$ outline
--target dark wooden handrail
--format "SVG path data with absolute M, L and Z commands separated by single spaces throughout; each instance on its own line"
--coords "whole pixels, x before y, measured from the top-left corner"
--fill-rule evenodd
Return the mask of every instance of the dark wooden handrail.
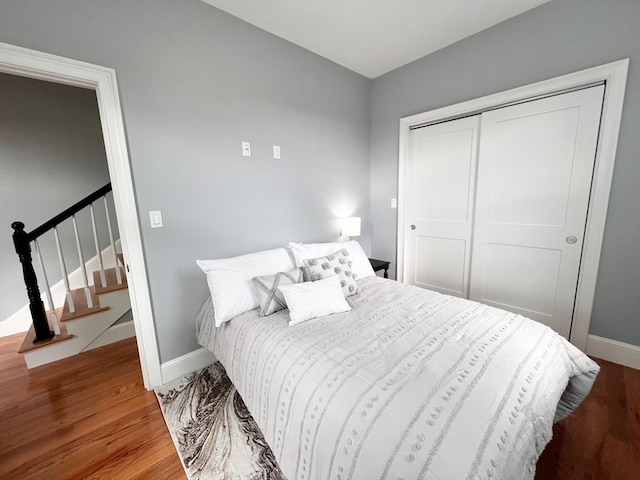
M 13 239 L 15 250 L 19 257 L 22 267 L 35 333 L 34 343 L 47 340 L 55 336 L 50 329 L 41 297 L 36 274 L 33 268 L 30 243 L 38 238 L 43 234 L 55 227 L 112 190 L 111 182 L 102 187 L 30 232 L 24 232 L 24 223 L 19 221 L 13 222 L 11 226 L 14 230 Z
M 112 190 L 111 182 L 107 184 L 65 210 L 48 221 L 44 223 L 27 234 L 29 241 L 32 241 L 38 238 L 43 234 L 52 229 L 75 214 Z

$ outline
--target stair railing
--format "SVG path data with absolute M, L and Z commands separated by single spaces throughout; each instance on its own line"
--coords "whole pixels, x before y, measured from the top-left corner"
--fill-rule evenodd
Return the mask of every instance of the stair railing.
M 86 207 L 90 207 L 93 235 L 98 257 L 100 277 L 102 286 L 106 286 L 106 281 L 95 218 L 93 204 L 98 198 L 103 198 L 110 241 L 117 273 L 119 269 L 106 196 L 112 189 L 111 182 L 102 187 L 30 232 L 25 232 L 25 226 L 23 222 L 17 221 L 12 223 L 14 246 L 21 262 L 35 334 L 34 343 L 49 340 L 60 333 L 60 327 L 54 304 L 53 297 L 38 244 L 37 239 L 49 231 L 53 229 L 68 308 L 73 314 L 75 307 L 69 284 L 69 279 L 57 227 L 67 219 L 72 218 L 77 249 L 83 279 L 83 287 L 88 307 L 92 306 L 91 292 L 88 283 L 86 268 L 75 215 Z M 33 267 L 31 243 L 33 244 L 38 259 L 45 288 L 45 293 L 50 310 L 51 330 L 42 300 L 37 276 Z M 122 276 L 117 274 L 117 284 L 122 284 Z

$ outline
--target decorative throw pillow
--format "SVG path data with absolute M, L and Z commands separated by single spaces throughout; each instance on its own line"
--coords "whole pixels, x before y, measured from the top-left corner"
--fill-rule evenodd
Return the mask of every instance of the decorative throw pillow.
M 286 301 L 289 311 L 290 320 L 289 325 L 294 325 L 310 319 L 352 310 L 345 298 L 341 288 L 339 279 L 337 275 L 333 275 L 324 279 L 313 282 L 307 282 L 283 286 L 279 287 Z
M 291 252 L 294 258 L 295 266 L 304 266 L 304 259 L 309 259 L 318 257 L 332 253 L 340 249 L 346 248 L 349 253 L 350 259 L 353 263 L 351 270 L 357 277 L 360 280 L 364 278 L 376 276 L 372 268 L 367 256 L 358 242 L 354 240 L 346 242 L 319 243 L 309 244 L 305 244 L 289 242 L 288 248 Z
M 303 282 L 303 273 L 301 268 L 297 268 L 287 272 L 280 272 L 274 275 L 253 277 L 252 281 L 256 287 L 259 301 L 259 316 L 266 316 L 283 309 L 288 308 L 283 295 L 277 288 L 281 286 L 290 285 Z
M 352 264 L 348 250 L 343 248 L 332 254 L 321 257 L 310 259 L 305 259 L 304 262 L 305 279 L 311 281 L 317 281 L 334 275 L 338 276 L 345 296 L 355 295 L 358 290 L 357 279 L 351 268 Z

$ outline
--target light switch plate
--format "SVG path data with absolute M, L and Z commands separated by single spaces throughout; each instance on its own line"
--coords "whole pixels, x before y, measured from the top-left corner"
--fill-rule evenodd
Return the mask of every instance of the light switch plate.
M 280 159 L 281 157 L 280 145 L 273 145 L 273 158 L 276 159 Z
M 251 155 L 251 149 L 250 142 L 242 142 L 242 155 L 248 157 L 252 156 Z
M 149 213 L 151 228 L 159 228 L 163 227 L 163 223 L 161 211 L 149 211 Z

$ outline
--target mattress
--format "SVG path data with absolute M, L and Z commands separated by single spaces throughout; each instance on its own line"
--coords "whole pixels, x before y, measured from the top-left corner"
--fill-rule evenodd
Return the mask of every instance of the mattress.
M 536 461 L 551 437 L 553 422 L 568 414 L 588 393 L 600 367 L 550 328 L 527 318 L 489 306 L 376 277 L 359 280 L 359 294 L 347 298 L 353 310 L 289 326 L 287 309 L 259 318 L 257 310 L 249 311 L 216 328 L 210 299 L 203 307 L 196 321 L 199 343 L 214 353 L 227 372 L 264 435 L 288 480 L 349 479 L 534 479 Z

